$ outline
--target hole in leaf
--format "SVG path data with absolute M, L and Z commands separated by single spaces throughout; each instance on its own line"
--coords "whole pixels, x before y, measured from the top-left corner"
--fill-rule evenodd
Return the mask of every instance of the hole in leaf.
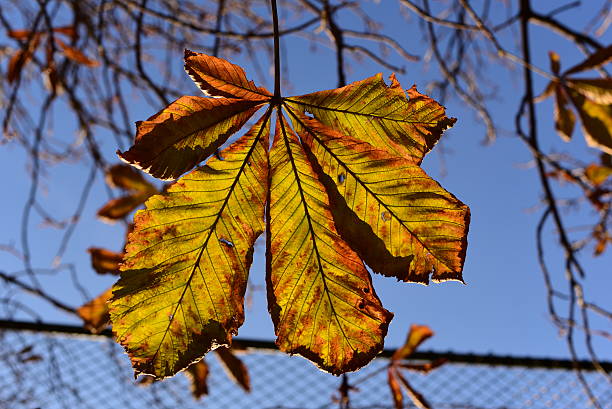
M 250 161 L 251 160 L 247 161 L 247 164 L 249 167 L 252 166 L 252 162 Z
M 365 305 L 366 304 L 362 301 L 358 304 L 358 308 L 360 309 L 364 309 Z
M 344 173 L 340 173 L 337 178 L 339 184 L 343 184 L 346 179 L 346 175 Z
M 383 221 L 389 221 L 391 218 L 390 213 L 388 211 L 384 211 L 381 213 L 381 217 Z
M 371 291 L 370 290 L 368 287 L 364 287 L 366 288 L 363 288 L 363 292 L 367 294 Z
M 224 238 L 220 238 L 219 241 L 225 245 L 231 248 L 235 247 L 234 246 L 234 244 L 230 241 Z

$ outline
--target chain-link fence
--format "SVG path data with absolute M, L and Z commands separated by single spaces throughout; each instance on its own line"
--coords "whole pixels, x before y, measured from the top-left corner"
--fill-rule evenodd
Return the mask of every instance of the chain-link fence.
M 210 368 L 208 382 L 209 394 L 196 401 L 190 392 L 190 380 L 182 374 L 160 382 L 144 385 L 135 380 L 127 357 L 122 350 L 108 335 L 94 336 L 83 334 L 79 328 L 12 323 L 3 322 L 0 328 L 0 408 L 48 409 L 63 408 L 170 408 L 338 408 L 338 390 L 342 379 L 321 372 L 304 359 L 289 356 L 274 350 L 272 344 L 264 342 L 241 341 L 247 349 L 238 355 L 249 368 L 252 391 L 247 394 L 230 380 L 213 354 L 206 358 Z M 426 375 L 411 372 L 407 375 L 413 387 L 424 395 L 434 408 L 472 409 L 481 408 L 562 408 L 575 409 L 591 407 L 570 361 L 451 354 L 419 353 L 417 359 L 446 357 L 450 361 Z M 357 388 L 350 392 L 350 408 L 392 408 L 393 404 L 387 383 L 386 369 L 389 355 L 388 351 L 357 373 L 348 374 L 348 382 Z M 585 369 L 581 372 L 603 408 L 612 409 L 612 388 L 605 377 L 583 363 Z M 609 374 L 612 363 L 602 363 Z

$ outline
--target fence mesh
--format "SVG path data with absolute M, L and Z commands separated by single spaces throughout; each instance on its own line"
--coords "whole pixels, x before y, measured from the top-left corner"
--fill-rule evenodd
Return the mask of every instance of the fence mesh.
M 29 409 L 82 408 L 211 408 L 338 408 L 338 389 L 342 379 L 324 373 L 302 358 L 288 356 L 274 350 L 251 346 L 239 355 L 248 367 L 253 390 L 247 394 L 230 380 L 213 353 L 206 358 L 210 368 L 209 394 L 196 401 L 190 393 L 190 380 L 183 374 L 144 386 L 135 380 L 127 357 L 119 346 L 109 338 L 7 329 L 0 330 L 0 408 L 25 408 Z M 503 365 L 504 359 L 479 358 L 472 363 L 449 362 L 428 374 L 407 373 L 412 386 L 426 397 L 434 408 L 470 409 L 555 408 L 589 408 L 590 404 L 573 370 L 544 368 L 545 359 L 535 366 L 517 366 L 516 362 Z M 380 357 L 360 371 L 349 375 L 349 383 L 357 388 L 350 393 L 350 408 L 393 408 L 385 370 L 389 359 Z M 583 371 L 586 380 L 602 406 L 607 409 L 612 409 L 612 389 L 603 375 L 593 371 Z M 406 407 L 415 407 L 406 401 Z

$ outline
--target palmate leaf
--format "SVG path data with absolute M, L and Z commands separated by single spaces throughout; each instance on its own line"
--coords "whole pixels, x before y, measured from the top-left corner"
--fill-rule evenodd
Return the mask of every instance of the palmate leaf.
M 280 350 L 306 357 L 323 369 L 336 374 L 357 369 L 372 360 L 381 349 L 392 314 L 384 309 L 374 290 L 365 262 L 376 272 L 415 283 L 450 279 L 461 280 L 470 210 L 417 166 L 455 119 L 446 117 L 443 106 L 412 89 L 405 92 L 393 75 L 388 87 L 379 75 L 340 89 L 287 98 L 274 96 L 247 79 L 243 69 L 222 59 L 185 51 L 185 69 L 205 94 L 215 98 L 183 97 L 138 126 L 135 144 L 121 158 L 159 178 L 176 178 L 212 154 L 264 104 L 270 105 L 254 127 L 238 140 L 168 188 L 166 192 L 148 199 L 145 210 L 135 214 L 135 229 L 129 236 L 119 282 L 114 286 L 110 309 L 113 331 L 130 356 L 136 372 L 163 378 L 182 370 L 219 345 L 228 345 L 244 319 L 243 300 L 255 239 L 267 230 L 266 275 L 268 302 Z M 273 144 L 268 153 L 271 117 L 277 116 Z
M 560 62 L 558 54 L 554 52 L 549 53 L 551 71 L 559 77 L 550 82 L 541 96 L 535 100 L 540 101 L 554 94 L 556 99 L 554 109 L 555 127 L 563 140 L 570 141 L 577 117 L 570 108 L 570 103 L 577 112 L 587 144 L 608 154 L 612 154 L 612 80 L 608 78 L 582 78 L 568 77 L 568 75 L 600 67 L 612 61 L 612 45 L 597 51 L 575 66 L 560 74 Z

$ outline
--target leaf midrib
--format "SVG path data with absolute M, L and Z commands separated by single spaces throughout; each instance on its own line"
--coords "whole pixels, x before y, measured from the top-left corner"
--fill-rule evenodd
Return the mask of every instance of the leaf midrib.
M 289 143 L 284 125 L 282 114 L 279 107 L 277 115 L 281 116 L 280 123 L 284 142 L 295 177 L 303 206 L 305 215 L 308 222 L 308 226 L 317 260 L 318 267 L 318 271 L 321 277 L 325 293 L 328 299 L 329 304 L 334 316 L 336 322 L 344 338 L 351 349 L 355 351 L 339 320 L 339 318 L 334 306 L 326 280 L 327 280 L 321 264 L 321 257 L 319 252 L 315 233 L 311 218 L 300 180 L 298 171 L 295 165 L 295 161 Z M 293 340 L 289 343 L 293 346 Z

